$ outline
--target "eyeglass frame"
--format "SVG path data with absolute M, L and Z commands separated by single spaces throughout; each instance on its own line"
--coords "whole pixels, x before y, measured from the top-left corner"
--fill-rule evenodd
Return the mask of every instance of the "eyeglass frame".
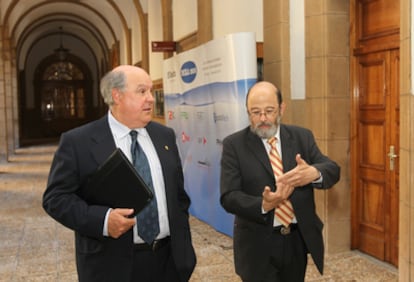
M 263 110 L 259 109 L 248 110 L 248 114 L 254 118 L 260 118 L 263 114 L 266 118 L 274 116 L 279 110 L 280 112 L 280 106 L 279 108 L 269 107 Z

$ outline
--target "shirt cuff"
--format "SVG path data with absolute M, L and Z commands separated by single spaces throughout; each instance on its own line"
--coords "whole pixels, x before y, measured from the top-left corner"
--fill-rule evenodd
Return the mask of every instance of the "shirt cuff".
M 317 184 L 322 183 L 323 179 L 322 175 L 320 171 L 318 171 L 319 173 L 319 178 L 311 182 L 314 184 Z
M 109 208 L 105 216 L 103 230 L 103 236 L 109 237 L 108 226 L 108 224 L 109 214 L 112 209 L 110 208 Z

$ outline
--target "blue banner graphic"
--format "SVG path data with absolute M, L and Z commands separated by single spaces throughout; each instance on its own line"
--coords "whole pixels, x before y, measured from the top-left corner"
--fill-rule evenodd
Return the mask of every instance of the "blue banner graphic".
M 168 59 L 164 61 L 164 70 L 163 79 L 166 123 L 175 130 L 182 160 L 185 180 L 185 188 L 191 198 L 192 202 L 190 209 L 191 214 L 223 233 L 232 236 L 233 216 L 224 211 L 219 202 L 220 192 L 220 163 L 222 147 L 222 140 L 228 135 L 248 125 L 248 119 L 245 106 L 245 97 L 248 90 L 257 80 L 256 41 L 253 33 L 237 33 L 207 43 L 203 45 Z

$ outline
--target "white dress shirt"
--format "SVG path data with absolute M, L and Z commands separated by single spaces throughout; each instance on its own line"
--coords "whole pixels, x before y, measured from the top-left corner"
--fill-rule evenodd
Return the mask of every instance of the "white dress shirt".
M 154 146 L 148 133 L 145 128 L 137 128 L 135 129 L 138 133 L 137 139 L 148 160 L 151 172 L 153 186 L 157 202 L 160 227 L 160 232 L 156 239 L 160 239 L 170 235 L 165 188 L 165 187 L 161 164 Z M 116 147 L 120 148 L 132 163 L 131 149 L 131 137 L 128 133 L 132 130 L 122 124 L 114 118 L 110 111 L 108 111 L 108 120 L 111 131 L 115 141 Z M 134 239 L 134 243 L 142 243 L 144 242 L 138 235 L 137 225 L 135 225 L 133 229 Z M 104 236 L 108 236 L 107 222 L 110 209 L 109 209 L 105 218 L 104 231 Z

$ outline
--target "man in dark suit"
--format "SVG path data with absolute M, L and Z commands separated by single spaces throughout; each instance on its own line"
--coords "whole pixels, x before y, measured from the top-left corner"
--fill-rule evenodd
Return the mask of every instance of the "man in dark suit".
M 324 247 L 322 233 L 323 224 L 315 212 L 314 188 L 330 188 L 339 180 L 340 170 L 337 164 L 321 153 L 315 142 L 313 135 L 309 130 L 300 127 L 282 124 L 280 120 L 285 109 L 280 90 L 268 82 L 258 82 L 248 91 L 246 105 L 250 121 L 250 126 L 225 138 L 223 142 L 223 148 L 221 164 L 221 205 L 230 213 L 235 214 L 234 231 L 234 256 L 236 273 L 246 282 L 304 281 L 307 262 L 307 254 L 310 253 L 319 271 L 323 273 Z M 272 145 L 267 142 L 273 137 L 277 140 L 274 150 L 277 157 L 272 156 Z M 276 216 L 276 211 L 284 210 L 284 215 Z M 278 164 L 277 158 L 282 162 Z
M 101 79 L 101 90 L 104 101 L 109 105 L 109 112 L 103 118 L 67 132 L 63 134 L 53 160 L 46 189 L 43 198 L 43 206 L 47 213 L 60 223 L 75 231 L 76 258 L 79 281 L 188 281 L 194 269 L 196 260 L 191 238 L 188 211 L 190 200 L 184 189 L 184 183 L 181 163 L 173 130 L 151 120 L 154 101 L 152 94 L 152 82 L 148 74 L 143 69 L 133 66 L 123 65 L 114 69 Z M 83 197 L 89 178 L 118 146 L 128 158 L 132 159 L 131 143 L 134 142 L 130 135 L 131 130 L 138 132 L 138 143 L 148 159 L 158 214 L 156 237 L 145 243 L 140 236 L 137 217 L 131 217 L 132 209 L 112 207 L 87 202 Z M 123 187 L 113 187 L 121 191 Z

